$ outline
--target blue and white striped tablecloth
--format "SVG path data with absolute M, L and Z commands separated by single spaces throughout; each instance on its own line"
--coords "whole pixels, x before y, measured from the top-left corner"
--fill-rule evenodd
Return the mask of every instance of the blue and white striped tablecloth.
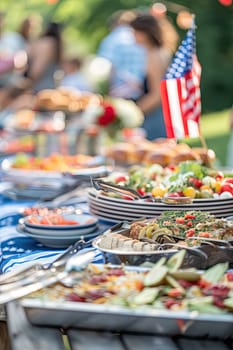
M 18 201 L 12 200 L 0 195 L 0 274 L 14 269 L 23 264 L 27 264 L 36 261 L 45 264 L 52 262 L 59 254 L 61 254 L 64 250 L 45 247 L 45 246 L 24 234 L 18 232 L 16 228 L 18 221 L 21 216 L 19 212 L 20 208 L 25 207 L 32 206 L 34 202 L 26 201 Z M 103 262 L 103 256 L 99 251 L 95 250 L 96 254 L 94 262 L 101 263 Z M 109 227 L 109 224 L 104 223 L 100 223 L 99 233 L 103 231 Z M 83 203 L 79 205 L 84 211 L 88 211 L 87 203 Z M 94 249 L 90 247 L 85 249 Z

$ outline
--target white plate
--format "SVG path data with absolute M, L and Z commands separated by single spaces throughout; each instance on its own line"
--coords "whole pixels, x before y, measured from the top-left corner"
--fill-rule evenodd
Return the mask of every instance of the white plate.
M 101 220 L 108 222 L 115 223 L 120 222 L 125 220 L 130 221 L 134 220 L 140 217 L 135 217 L 124 215 L 124 216 L 113 214 L 106 213 L 102 213 L 98 211 L 91 209 L 90 208 L 90 212 Z
M 83 175 L 84 176 L 101 176 L 108 174 L 112 169 L 112 165 L 104 165 L 105 160 L 101 157 L 94 157 L 92 162 L 89 163 L 87 167 L 64 173 L 56 171 L 34 170 L 20 169 L 12 168 L 13 158 L 8 158 L 4 159 L 1 164 L 0 167 L 2 174 L 12 181 L 25 183 L 29 182 L 31 183 L 36 180 L 40 182 L 40 183 L 54 181 L 59 180 L 61 185 L 61 183 L 66 184 L 72 184 L 77 176 Z
M 187 211 L 194 211 L 192 210 L 198 211 L 202 210 L 200 211 L 214 212 L 208 207 L 207 207 L 200 209 L 200 207 L 176 207 L 178 206 L 172 207 L 167 207 L 166 209 L 156 208 L 150 208 L 152 209 L 144 208 L 142 209 L 128 208 L 120 206 L 119 207 L 115 206 L 106 206 L 102 205 L 102 203 L 99 204 L 91 201 L 89 201 L 89 206 L 103 211 L 116 213 L 117 211 L 117 214 L 122 213 L 129 213 L 137 216 L 140 215 L 150 215 L 154 214 L 154 216 L 159 215 L 165 211 L 183 210 Z M 228 217 L 232 212 L 232 208 L 226 208 L 223 206 L 214 210 L 215 214 L 218 215 L 226 214 Z
M 127 200 L 116 198 L 108 197 L 99 193 L 95 189 L 90 189 L 88 194 L 88 198 L 89 204 L 92 209 L 92 213 L 96 214 L 95 209 L 103 213 L 104 217 L 106 213 L 112 213 L 114 217 L 120 215 L 122 219 L 124 219 L 123 215 L 137 217 L 146 216 L 151 217 L 156 216 L 162 213 L 167 210 L 201 210 L 209 212 L 217 217 L 223 217 L 230 216 L 233 212 L 233 198 L 227 199 L 211 199 L 195 200 L 192 204 L 182 205 L 169 205 L 161 203 L 155 203 L 139 201 Z

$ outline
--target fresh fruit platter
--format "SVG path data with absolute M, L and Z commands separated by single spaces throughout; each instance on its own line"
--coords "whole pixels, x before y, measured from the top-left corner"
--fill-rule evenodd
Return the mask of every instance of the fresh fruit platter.
M 227 328 L 221 329 L 225 336 L 228 328 L 232 323 L 233 301 L 233 274 L 228 270 L 228 263 L 217 264 L 204 272 L 194 269 L 181 269 L 182 260 L 180 256 L 184 256 L 185 251 L 181 251 L 167 259 L 163 258 L 149 268 L 143 268 L 107 265 L 96 265 L 90 264 L 82 271 L 72 273 L 73 286 L 67 286 L 65 281 L 42 290 L 31 295 L 21 302 L 30 321 L 35 324 L 68 326 L 86 328 L 94 328 L 118 331 L 122 330 L 146 333 L 162 333 L 171 334 L 178 319 L 181 324 L 185 324 L 185 320 L 192 320 L 190 327 L 178 329 L 178 333 L 189 334 L 193 324 L 196 330 L 200 325 L 199 336 L 209 334 L 213 328 L 213 322 L 221 322 Z

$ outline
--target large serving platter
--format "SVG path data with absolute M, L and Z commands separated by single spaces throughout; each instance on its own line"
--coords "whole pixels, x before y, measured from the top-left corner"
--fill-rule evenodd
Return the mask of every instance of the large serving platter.
M 108 174 L 112 169 L 112 165 L 106 165 L 104 157 L 93 157 L 92 161 L 84 167 L 68 172 L 53 171 L 20 169 L 14 168 L 12 166 L 14 159 L 12 158 L 7 158 L 3 160 L 0 166 L 1 176 L 9 181 L 20 183 L 48 183 L 50 184 L 55 182 L 53 181 L 59 181 L 60 185 L 63 184 L 69 184 L 73 182 L 77 177 L 84 176 L 98 176 Z
M 150 236 L 145 236 L 141 238 L 133 237 L 130 234 L 132 222 L 128 222 L 125 220 L 102 233 L 102 235 L 97 236 L 92 243 L 93 247 L 99 250 L 104 254 L 110 254 L 111 256 L 115 256 L 119 263 L 138 266 L 145 262 L 156 262 L 162 257 L 170 257 L 174 252 L 178 252 L 181 248 L 186 250 L 186 252 L 182 267 L 194 267 L 198 269 L 205 269 L 219 263 L 226 262 L 233 263 L 233 237 L 227 237 L 222 239 L 218 238 L 200 238 L 198 243 L 198 233 L 196 238 L 197 240 L 196 244 L 190 245 L 191 242 L 189 237 L 185 238 L 181 235 L 173 233 L 166 235 L 166 233 L 160 233 L 157 237 L 150 239 Z M 144 249 L 143 245 L 152 243 L 156 244 L 152 247 L 148 247 L 148 249 Z M 141 219 L 131 220 L 134 224 L 137 222 L 147 221 L 147 219 Z M 125 238 L 125 243 L 122 242 Z
M 154 309 L 150 307 L 141 307 L 129 308 L 118 305 L 75 302 L 56 299 L 52 301 L 41 297 L 33 297 L 31 298 L 25 298 L 20 301 L 25 310 L 26 315 L 29 321 L 33 324 L 41 326 L 50 326 L 61 327 L 64 329 L 71 328 L 98 330 L 120 332 L 130 332 L 142 334 L 177 335 L 181 335 L 199 337 L 212 337 L 221 339 L 225 339 L 232 336 L 233 313 L 228 313 L 220 314 L 200 313 L 196 311 L 174 311 L 163 309 Z M 131 266 L 133 267 L 126 267 L 126 269 L 145 272 L 145 268 Z M 102 267 L 99 263 L 98 268 Z
M 168 204 L 157 202 L 147 202 L 144 200 L 127 200 L 108 196 L 94 189 L 90 189 L 88 195 L 88 200 L 91 213 L 102 219 L 112 220 L 112 222 L 118 222 L 124 220 L 136 219 L 140 217 L 154 217 L 158 216 L 166 210 L 200 210 L 209 212 L 217 217 L 227 217 L 233 215 L 233 198 L 218 199 L 214 198 L 202 199 L 194 199 L 191 204 Z
M 22 303 L 29 321 L 33 324 L 43 326 L 52 326 L 66 328 L 72 327 L 73 328 L 99 330 L 119 332 L 134 332 L 142 334 L 179 335 L 183 335 L 197 337 L 213 337 L 223 339 L 232 336 L 232 330 L 233 316 L 229 314 L 227 315 L 201 315 L 196 312 L 172 312 L 160 310 L 128 310 L 119 307 L 89 304 L 66 302 L 52 302 L 35 299 L 24 299 Z

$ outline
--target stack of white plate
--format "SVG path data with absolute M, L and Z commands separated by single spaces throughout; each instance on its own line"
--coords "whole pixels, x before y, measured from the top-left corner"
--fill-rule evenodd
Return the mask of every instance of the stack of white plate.
M 80 239 L 88 240 L 95 237 L 98 231 L 98 220 L 92 216 L 87 214 L 63 214 L 63 217 L 67 220 L 77 221 L 77 224 L 63 225 L 53 225 L 37 224 L 33 224 L 29 221 L 30 216 L 23 218 L 19 219 L 19 230 L 29 236 L 33 238 L 41 243 L 46 246 L 54 248 L 64 248 L 75 242 Z M 41 217 L 37 214 L 36 218 L 40 219 Z
M 88 195 L 88 200 L 90 211 L 92 214 L 103 220 L 113 222 L 119 222 L 123 220 L 134 220 L 143 217 L 149 218 L 161 215 L 164 211 L 171 210 L 192 210 L 205 211 L 215 215 L 217 217 L 227 217 L 233 215 L 233 198 L 221 199 L 210 198 L 206 199 L 194 199 L 191 204 L 168 204 L 156 202 L 147 202 L 143 200 L 129 200 L 116 198 L 105 195 L 99 192 L 94 189 L 90 189 Z

